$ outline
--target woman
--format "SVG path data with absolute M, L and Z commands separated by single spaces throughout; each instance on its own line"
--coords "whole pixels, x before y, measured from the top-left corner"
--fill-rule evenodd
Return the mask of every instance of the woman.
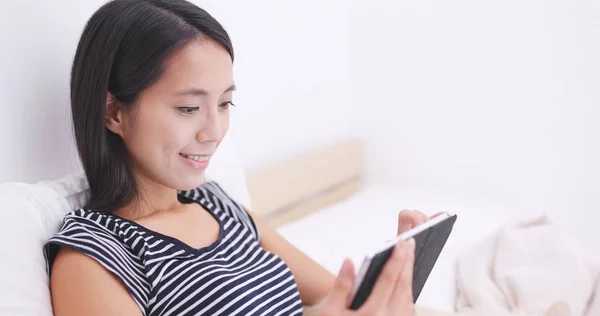
M 183 0 L 115 0 L 103 6 L 91 17 L 81 37 L 72 67 L 71 90 L 72 115 L 78 152 L 89 182 L 91 198 L 86 207 L 68 214 L 60 231 L 51 238 L 45 249 L 51 271 L 50 284 L 55 315 L 260 315 L 268 314 L 293 315 L 310 311 L 323 315 L 379 314 L 394 315 L 411 315 L 413 309 L 411 288 L 414 242 L 400 242 L 367 303 L 358 312 L 347 309 L 355 270 L 347 259 L 336 278 L 285 240 L 274 230 L 234 201 L 214 182 L 204 183 L 204 173 L 212 155 L 227 132 L 234 85 L 232 66 L 234 53 L 228 34 L 207 12 Z M 422 213 L 402 211 L 399 218 L 399 233 L 428 219 Z

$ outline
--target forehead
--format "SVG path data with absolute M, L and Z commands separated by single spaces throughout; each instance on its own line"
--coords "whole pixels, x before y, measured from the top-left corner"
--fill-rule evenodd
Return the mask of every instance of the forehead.
M 175 90 L 188 89 L 192 87 L 202 88 L 210 93 L 221 93 L 233 83 L 233 67 L 231 58 L 228 52 L 215 41 L 209 38 L 198 38 L 190 41 L 178 50 L 166 61 L 163 75 L 157 84 L 161 90 L 166 90 L 171 91 Z

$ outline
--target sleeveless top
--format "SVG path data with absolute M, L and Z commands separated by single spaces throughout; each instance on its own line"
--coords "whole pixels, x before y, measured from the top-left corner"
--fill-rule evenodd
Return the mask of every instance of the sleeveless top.
M 72 248 L 93 258 L 122 281 L 144 315 L 303 315 L 302 305 L 296 282 L 288 266 L 278 256 L 267 251 L 260 246 L 260 236 L 253 220 L 245 210 L 228 196 L 216 182 L 210 181 L 192 190 L 178 192 L 179 201 L 198 203 L 219 222 L 220 230 L 218 240 L 206 247 L 195 249 L 181 241 L 148 229 L 134 222 L 109 213 L 104 213 L 81 209 L 69 213 L 65 216 L 61 230 L 52 236 L 44 248 L 49 274 L 54 259 L 60 247 Z

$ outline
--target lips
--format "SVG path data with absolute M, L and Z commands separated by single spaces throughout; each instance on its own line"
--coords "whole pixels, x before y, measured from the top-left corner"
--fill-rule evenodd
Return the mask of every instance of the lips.
M 201 162 L 207 161 L 210 157 L 210 155 L 201 155 L 191 154 L 179 153 L 179 155 L 189 159 Z

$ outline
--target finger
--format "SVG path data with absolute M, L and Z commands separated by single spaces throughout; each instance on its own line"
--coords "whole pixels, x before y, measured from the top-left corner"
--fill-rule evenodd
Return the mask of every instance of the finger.
M 427 215 L 417 210 L 409 211 L 411 210 L 402 210 L 398 216 L 398 235 L 417 226 L 422 224 L 430 219 Z
M 409 210 L 402 210 L 398 215 L 398 234 L 399 234 L 408 230 L 418 225 L 419 222 L 421 222 L 421 216 L 414 212 Z
M 413 305 L 413 293 L 412 289 L 414 268 L 415 246 L 415 241 L 412 237 L 407 243 L 407 247 L 404 249 L 406 256 L 406 262 L 403 267 L 399 278 L 390 300 L 390 306 L 392 310 L 404 310 L 405 307 Z
M 390 257 L 385 264 L 379 275 L 373 288 L 367 300 L 364 305 L 364 311 L 375 311 L 381 308 L 389 305 L 389 301 L 398 280 L 407 258 L 407 253 L 404 249 L 407 245 L 406 241 L 402 240 L 396 244 Z
M 332 290 L 323 302 L 323 308 L 327 308 L 328 310 L 337 311 L 346 309 L 350 304 L 350 297 L 354 280 L 354 267 L 352 263 L 349 259 L 345 259 L 336 279 Z
M 445 213 L 446 212 L 438 212 L 433 215 L 429 217 L 431 218 L 429 219 L 432 219 L 436 217 Z
M 417 210 L 412 211 L 414 212 L 418 215 L 419 219 L 419 223 L 416 225 L 419 225 L 429 220 L 431 218 L 425 214 L 424 213 Z

